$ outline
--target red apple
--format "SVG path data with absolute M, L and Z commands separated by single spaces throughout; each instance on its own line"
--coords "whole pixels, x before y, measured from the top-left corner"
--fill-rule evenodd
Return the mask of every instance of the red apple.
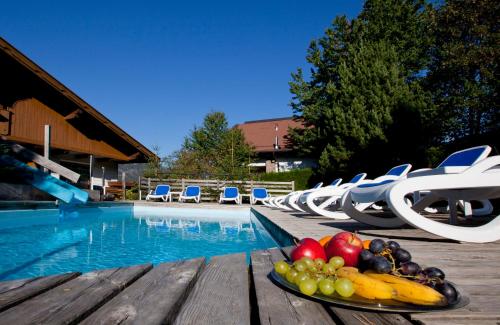
M 299 245 L 308 244 L 316 245 L 317 244 L 321 244 L 318 241 L 312 238 L 307 238 L 309 237 L 305 238 L 304 238 L 299 241 Z
M 326 256 L 325 251 L 321 244 L 315 240 L 311 238 L 303 238 L 299 243 L 291 252 L 291 257 L 292 261 L 298 260 L 305 256 L 306 256 L 312 259 L 321 258 L 326 261 Z
M 358 258 L 360 253 L 363 249 L 362 242 L 358 237 L 351 233 L 346 233 L 350 236 L 341 235 L 344 233 L 340 233 L 338 238 L 333 237 L 329 243 L 326 249 L 326 254 L 329 259 L 335 256 L 339 256 L 343 258 L 346 266 L 357 266 L 358 262 Z
M 349 232 L 341 232 L 337 234 L 331 239 L 342 239 L 346 241 L 355 246 L 363 247 L 363 242 L 356 234 Z

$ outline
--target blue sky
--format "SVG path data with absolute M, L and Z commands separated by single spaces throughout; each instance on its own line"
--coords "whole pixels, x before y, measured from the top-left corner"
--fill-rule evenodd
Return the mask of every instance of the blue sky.
M 319 0 L 299 1 L 120 1 L 3 1 L 0 5 L 0 35 L 81 97 L 146 146 L 158 145 L 163 156 L 179 148 L 184 138 L 195 125 L 200 125 L 205 114 L 215 109 L 225 112 L 231 125 L 250 120 L 289 116 L 293 113 L 288 105 L 291 98 L 288 85 L 291 73 L 299 67 L 307 68 L 304 55 L 311 40 L 320 37 L 336 15 L 356 16 L 362 8 L 362 1 Z

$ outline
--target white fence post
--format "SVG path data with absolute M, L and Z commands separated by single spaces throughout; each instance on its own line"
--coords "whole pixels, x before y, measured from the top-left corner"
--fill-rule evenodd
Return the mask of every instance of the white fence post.
M 139 196 L 139 200 L 142 200 L 142 196 L 141 185 L 141 176 L 139 176 L 138 179 L 138 188 Z
M 126 200 L 126 188 L 125 183 L 126 173 L 124 172 L 122 172 L 122 186 L 123 196 L 123 200 Z

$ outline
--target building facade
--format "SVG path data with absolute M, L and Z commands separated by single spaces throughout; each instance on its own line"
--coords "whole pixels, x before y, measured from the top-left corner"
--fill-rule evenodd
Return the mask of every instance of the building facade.
M 118 165 L 128 163 L 143 163 L 155 154 L 132 137 L 40 67 L 6 41 L 0 37 L 0 135 L 2 139 L 18 143 L 39 154 L 44 154 L 50 159 L 80 174 L 79 187 L 90 188 L 105 186 L 108 181 L 119 180 Z
M 243 133 L 247 142 L 254 147 L 258 160 L 250 165 L 255 169 L 267 172 L 283 172 L 298 168 L 315 167 L 315 162 L 311 159 L 301 157 L 291 148 L 290 143 L 287 137 L 289 128 L 301 128 L 305 127 L 299 122 L 290 117 L 282 118 L 249 121 L 236 125 Z

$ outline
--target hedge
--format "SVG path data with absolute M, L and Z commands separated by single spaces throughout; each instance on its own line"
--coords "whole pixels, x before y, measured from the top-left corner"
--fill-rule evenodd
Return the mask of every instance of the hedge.
M 258 176 L 259 180 L 264 181 L 295 181 L 295 190 L 303 190 L 309 188 L 308 183 L 313 173 L 312 169 L 308 168 L 304 169 L 294 169 L 290 171 L 277 173 L 277 172 L 262 174 Z

